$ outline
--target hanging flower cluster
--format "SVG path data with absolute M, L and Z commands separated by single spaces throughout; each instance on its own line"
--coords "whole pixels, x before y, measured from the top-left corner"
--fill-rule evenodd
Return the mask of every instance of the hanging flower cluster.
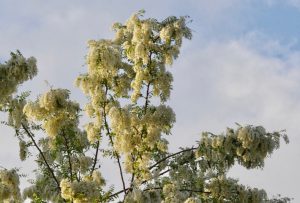
M 288 140 L 285 134 L 280 132 L 275 132 L 271 133 L 267 132 L 262 126 L 241 126 L 236 130 L 228 128 L 225 135 L 220 135 L 216 136 L 209 133 L 203 133 L 199 148 L 197 152 L 198 157 L 204 158 L 200 161 L 202 165 L 204 170 L 208 168 L 208 161 L 214 167 L 224 168 L 222 169 L 226 171 L 233 165 L 236 159 L 239 163 L 247 168 L 263 167 L 266 156 L 272 154 L 273 151 L 279 147 L 280 142 L 280 138 L 283 137 L 287 143 Z M 219 164 L 222 160 L 223 164 Z
M 91 177 L 89 176 L 85 177 L 83 181 L 77 182 L 70 182 L 70 181 L 66 179 L 62 179 L 60 183 L 61 191 L 61 196 L 66 200 L 73 201 L 71 202 L 77 203 L 98 202 L 101 197 L 100 195 L 99 195 L 101 191 L 101 187 L 105 184 L 105 182 L 100 173 L 96 171 L 94 171 L 92 176 Z
M 110 110 L 109 116 L 111 120 L 111 125 L 112 129 L 115 134 L 115 148 L 120 154 L 124 154 L 125 158 L 125 167 L 128 172 L 133 172 L 134 167 L 133 166 L 132 155 L 138 154 L 142 156 L 134 162 L 136 168 L 137 167 L 144 172 L 148 172 L 147 168 L 151 159 L 152 153 L 155 149 L 166 153 L 167 147 L 167 141 L 161 138 L 161 133 L 169 134 L 172 126 L 175 120 L 175 115 L 170 107 L 163 105 L 157 106 L 159 107 L 150 106 L 148 111 L 143 117 L 139 118 L 137 114 L 128 106 L 125 108 L 114 108 Z
M 27 59 L 18 51 L 15 53 L 11 53 L 11 58 L 5 63 L 0 65 L 0 109 L 6 105 L 10 100 L 12 96 L 12 94 L 16 92 L 19 85 L 28 80 L 33 78 L 37 73 L 36 60 L 35 58 L 31 57 Z
M 99 171 L 92 169 L 94 161 L 92 157 L 84 154 L 89 147 L 88 139 L 92 140 L 90 130 L 83 131 L 78 128 L 79 107 L 78 103 L 74 102 L 69 99 L 69 91 L 64 89 L 52 89 L 39 97 L 36 101 L 27 103 L 24 107 L 23 111 L 29 121 L 36 121 L 41 122 L 43 128 L 48 136 L 40 140 L 39 144 L 44 154 L 39 154 L 38 159 L 38 163 L 49 170 L 49 166 L 59 165 L 58 175 L 53 185 L 46 186 L 47 170 L 43 171 L 46 174 L 40 174 L 40 181 L 36 183 L 33 187 L 27 188 L 26 195 L 32 199 L 34 194 L 42 194 L 44 197 L 44 192 L 39 190 L 39 186 L 42 188 L 49 187 L 48 191 L 55 199 L 57 194 L 57 182 L 60 181 L 61 197 L 65 199 L 69 199 L 75 202 L 90 202 L 99 199 L 99 195 L 101 188 L 105 183 Z M 24 144 L 22 141 L 19 148 L 23 148 Z M 54 201 L 51 195 L 47 199 Z
M 78 123 L 78 118 L 79 104 L 75 102 L 69 100 L 69 91 L 64 89 L 53 89 L 39 97 L 38 101 L 27 103 L 24 108 L 23 111 L 27 118 L 31 120 L 42 121 L 43 123 L 43 127 L 48 135 L 52 138 L 54 138 L 65 128 L 76 127 Z
M 22 201 L 19 186 L 19 177 L 15 170 L 10 170 L 2 169 L 4 170 L 0 170 L 0 200 L 2 200 L 4 202 L 18 202 L 20 203 Z
M 135 72 L 135 76 L 131 83 L 133 91 L 131 95 L 132 102 L 136 102 L 140 98 L 141 90 L 143 89 L 143 85 L 151 83 L 153 87 L 153 94 L 156 96 L 160 95 L 161 99 L 165 101 L 169 98 L 172 79 L 171 73 L 165 70 L 165 64 L 172 64 L 174 58 L 178 57 L 183 38 L 191 39 L 192 35 L 190 30 L 186 25 L 186 21 L 187 17 L 170 17 L 161 22 L 154 19 L 149 19 L 143 20 L 139 18 L 143 15 L 143 11 L 138 12 L 140 13 L 135 14 L 123 25 L 120 23 L 115 23 L 113 27 L 116 32 L 116 36 L 114 40 L 115 43 L 120 45 L 127 59 Z
M 222 201 L 233 202 L 245 202 L 258 203 L 263 202 L 267 200 L 267 196 L 264 190 L 260 190 L 256 188 L 251 189 L 253 188 L 246 187 L 243 185 L 237 184 L 237 180 L 228 178 L 230 179 L 225 178 L 225 176 L 217 176 L 219 177 L 211 178 L 210 181 L 206 184 L 205 193 L 206 191 L 205 199 L 210 200 L 208 199 L 213 199 Z
M 17 129 L 19 129 L 21 126 L 22 122 L 25 123 L 27 122 L 25 118 L 24 119 L 23 109 L 26 103 L 27 102 L 23 99 L 17 98 L 13 98 L 15 99 L 11 99 L 8 105 L 9 112 L 8 117 L 8 125 L 12 126 Z
M 40 174 L 35 178 L 33 185 L 32 185 L 24 189 L 23 194 L 23 199 L 24 199 L 28 198 L 32 200 L 36 200 L 38 202 L 42 200 L 47 201 L 55 202 L 59 203 L 63 202 L 63 200 L 60 193 L 56 188 L 55 186 L 56 184 L 52 178 L 46 175 Z
M 101 139 L 101 133 L 104 128 L 111 137 L 113 148 L 116 152 L 125 158 L 125 168 L 127 172 L 131 173 L 135 171 L 145 177 L 149 177 L 149 170 L 147 169 L 152 159 L 155 152 L 164 153 L 167 151 L 167 141 L 161 137 L 164 134 L 170 134 L 170 130 L 175 120 L 175 115 L 171 108 L 163 104 L 170 97 L 171 83 L 173 79 L 171 73 L 166 70 L 166 64 L 171 64 L 173 59 L 177 57 L 183 38 L 191 39 L 191 31 L 186 25 L 186 17 L 177 18 L 175 17 L 170 17 L 160 23 L 154 19 L 142 19 L 143 11 L 141 11 L 131 17 L 124 25 L 120 23 L 115 23 L 113 27 L 116 33 L 114 40 L 109 40 L 89 41 L 89 52 L 87 56 L 88 73 L 79 76 L 76 81 L 76 85 L 82 89 L 85 94 L 89 97 L 90 101 L 85 108 L 86 113 L 94 120 L 86 125 L 89 142 L 94 143 Z M 150 104 L 150 99 L 154 96 L 158 96 L 162 104 L 155 106 Z M 125 101 L 119 104 L 120 97 Z
M 258 203 L 268 201 L 273 202 L 273 200 L 269 200 L 264 190 L 253 188 L 238 184 L 238 180 L 225 177 L 228 171 L 236 161 L 247 168 L 263 167 L 264 159 L 273 152 L 273 150 L 279 147 L 280 138 L 284 138 L 287 143 L 289 141 L 283 132 L 276 132 L 270 133 L 260 126 L 239 126 L 236 130 L 228 128 L 226 134 L 216 135 L 205 132 L 202 136 L 197 147 L 189 148 L 184 148 L 179 152 L 173 155 L 169 155 L 167 159 L 163 158 L 151 168 L 153 174 L 158 174 L 152 178 L 146 190 L 153 188 L 158 189 L 163 193 L 163 202 L 182 202 L 186 201 L 205 202 L 249 202 Z M 258 154 L 251 155 L 252 159 L 245 161 L 242 155 L 237 152 L 240 147 L 243 147 L 250 152 Z M 289 198 L 281 200 L 288 203 Z M 251 151 L 252 147 L 256 152 Z M 250 137 L 252 141 L 249 143 Z M 167 174 L 166 176 L 160 174 Z
M 135 188 L 130 192 L 129 192 L 124 201 L 125 203 L 142 202 L 148 203 L 155 202 L 160 202 L 162 201 L 160 191 L 158 190 L 152 189 L 154 190 L 143 191 L 137 188 Z

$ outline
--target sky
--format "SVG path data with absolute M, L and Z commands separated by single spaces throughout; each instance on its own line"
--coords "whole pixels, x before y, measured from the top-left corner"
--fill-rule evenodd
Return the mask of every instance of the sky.
M 236 166 L 230 172 L 231 176 L 239 179 L 241 183 L 266 190 L 270 196 L 280 194 L 294 198 L 294 202 L 300 202 L 299 184 L 300 180 L 300 129 L 299 125 L 300 115 L 300 0 L 187 0 L 183 1 L 169 0 L 162 1 L 128 0 L 102 0 L 78 1 L 54 0 L 50 1 L 30 0 L 0 0 L 0 61 L 3 62 L 9 58 L 9 53 L 18 49 L 27 57 L 33 56 L 38 59 L 39 76 L 21 86 L 21 90 L 32 90 L 32 99 L 50 88 L 47 83 L 56 88 L 66 88 L 72 91 L 71 97 L 84 104 L 85 98 L 81 91 L 74 87 L 74 80 L 81 73 L 86 72 L 85 57 L 87 50 L 87 41 L 91 39 L 108 39 L 113 37 L 111 26 L 114 22 L 125 22 L 135 12 L 141 9 L 146 9 L 145 17 L 153 17 L 161 20 L 171 15 L 180 16 L 190 15 L 192 21 L 189 25 L 193 31 L 193 39 L 184 43 L 179 57 L 170 68 L 174 77 L 173 90 L 169 104 L 175 112 L 177 121 L 169 138 L 171 151 L 175 151 L 181 146 L 193 146 L 200 137 L 201 131 L 209 131 L 216 134 L 224 132 L 227 127 L 236 127 L 235 123 L 261 125 L 270 131 L 285 129 L 290 139 L 290 144 L 284 144 L 267 159 L 263 170 L 249 170 Z M 21 166 L 23 172 L 32 175 L 31 171 L 35 166 L 32 161 L 22 162 L 18 161 L 17 141 L 12 130 L 1 126 L 0 135 L 0 165 L 8 168 Z M 113 165 L 103 164 L 103 172 L 109 180 L 108 185 L 115 181 Z M 5 119 L 4 115 L 0 114 L 1 120 Z

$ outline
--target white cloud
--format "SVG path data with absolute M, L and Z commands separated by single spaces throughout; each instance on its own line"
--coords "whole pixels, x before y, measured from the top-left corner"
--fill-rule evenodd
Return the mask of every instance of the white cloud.
M 298 173 L 300 167 L 297 161 L 300 154 L 300 143 L 298 123 L 300 119 L 300 107 L 299 103 L 300 95 L 300 52 L 285 51 L 285 58 L 279 58 L 263 54 L 259 47 L 251 46 L 251 40 L 246 37 L 241 39 L 224 42 L 211 43 L 192 52 L 183 54 L 176 65 L 174 91 L 171 104 L 177 113 L 177 123 L 173 131 L 175 138 L 171 138 L 171 143 L 178 146 L 184 144 L 192 144 L 191 140 L 195 140 L 199 138 L 200 131 L 210 131 L 214 133 L 219 133 L 225 130 L 226 126 L 234 127 L 234 123 L 264 125 L 269 131 L 286 129 L 291 139 L 291 143 L 282 147 L 267 163 L 264 171 L 250 171 L 234 168 L 232 175 L 240 178 L 242 182 L 259 187 L 265 187 L 270 194 L 279 193 L 297 198 L 296 186 L 300 178 Z M 286 48 L 275 42 L 279 52 L 286 50 Z M 261 42 L 260 46 L 268 47 L 269 39 L 265 43 Z
M 278 4 L 285 4 L 299 8 L 300 8 L 300 0 L 263 0 L 270 6 L 272 6 Z

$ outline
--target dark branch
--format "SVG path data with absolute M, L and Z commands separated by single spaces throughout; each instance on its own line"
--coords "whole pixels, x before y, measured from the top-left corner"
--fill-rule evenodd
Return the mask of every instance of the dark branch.
M 98 155 L 99 148 L 100 144 L 100 142 L 98 139 L 96 146 L 97 144 L 96 149 L 96 151 L 94 159 L 93 164 L 90 175 L 92 175 L 92 174 L 95 169 L 97 163 Z
M 71 157 L 71 153 L 68 143 L 68 141 L 65 135 L 64 131 L 63 130 L 62 136 L 64 139 L 67 153 L 69 165 L 70 177 L 71 181 L 73 181 L 73 173 L 72 166 Z
M 179 152 L 172 154 L 170 154 L 170 155 L 163 158 L 151 166 L 149 168 L 150 171 L 152 169 L 164 161 L 179 154 L 189 151 L 192 151 L 198 149 L 194 147 L 191 148 L 187 149 L 179 151 Z M 124 192 L 126 193 L 126 192 L 132 188 L 133 187 L 129 187 L 127 188 L 123 188 L 123 190 L 121 190 L 109 196 L 109 198 L 111 198 L 120 194 Z M 162 172 L 157 176 L 159 177 L 165 174 L 170 171 L 170 169 L 166 169 L 168 170 Z M 141 183 L 142 184 L 144 184 L 148 182 L 150 180 L 146 180 Z
M 171 154 L 167 156 L 156 162 L 156 163 L 149 167 L 149 171 L 150 170 L 157 166 L 164 161 L 179 154 L 189 151 L 192 151 L 198 149 L 194 147 L 191 148 L 187 149 L 177 152 L 173 154 Z
M 145 100 L 144 110 L 144 114 L 146 114 L 149 103 L 150 88 L 150 83 L 151 85 L 150 80 L 147 85 L 146 95 Z
M 50 166 L 45 157 L 43 153 L 37 144 L 33 136 L 30 131 L 26 128 L 26 127 L 23 123 L 21 124 L 26 133 L 30 138 L 34 145 L 37 149 L 42 157 L 42 158 L 48 169 L 50 173 L 57 185 L 57 188 L 60 192 L 61 190 L 59 182 L 56 177 L 54 173 L 52 168 Z
M 123 175 L 123 172 L 120 160 L 120 156 L 116 150 L 114 148 L 114 144 L 112 136 L 110 130 L 107 120 L 107 116 L 105 108 L 106 108 L 106 104 L 105 102 L 103 109 L 104 123 L 107 133 L 108 136 L 110 140 L 113 150 L 114 156 L 116 157 L 119 169 L 119 172 L 120 174 L 123 187 L 124 192 L 126 188 L 126 187 Z M 105 88 L 106 88 L 105 92 L 106 96 L 108 92 L 108 88 L 106 83 Z

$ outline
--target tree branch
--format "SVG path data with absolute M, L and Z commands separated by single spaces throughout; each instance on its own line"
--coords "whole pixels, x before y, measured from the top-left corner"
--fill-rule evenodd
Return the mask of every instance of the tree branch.
M 73 180 L 73 172 L 72 167 L 71 156 L 70 149 L 68 143 L 68 141 L 65 135 L 64 131 L 63 130 L 62 136 L 64 139 L 67 151 L 68 160 L 69 164 L 70 175 L 71 183 Z
M 130 187 L 126 188 L 115 193 L 109 196 L 109 198 L 111 198 L 120 194 L 124 192 L 128 192 L 126 191 L 129 190 L 133 187 L 131 185 Z M 159 174 L 157 177 L 159 177 L 170 171 L 170 169 L 167 169 L 167 170 Z M 148 182 L 150 180 L 143 180 L 145 181 L 141 182 L 142 185 Z
M 188 149 L 182 150 L 173 154 L 171 154 L 165 157 L 158 161 L 147 169 L 151 170 L 152 169 L 164 161 L 179 154 L 189 151 L 192 151 L 198 149 L 194 147 Z
M 211 194 L 211 192 L 206 192 L 202 190 L 198 189 L 199 190 L 195 189 L 191 189 L 183 188 L 178 190 L 182 192 L 187 192 L 198 193 Z M 161 190 L 164 188 L 160 187 L 156 187 L 152 188 L 148 188 L 143 190 L 143 191 L 156 190 Z
M 180 151 L 173 154 L 170 154 L 170 155 L 163 158 L 151 166 L 149 168 L 150 171 L 152 169 L 164 161 L 179 154 L 189 151 L 192 151 L 198 149 L 195 147 L 191 147 L 191 148 L 183 150 Z M 131 186 L 127 188 L 124 188 L 123 186 L 123 190 L 121 190 L 109 196 L 109 198 L 116 196 L 124 192 L 126 192 L 131 189 L 132 186 Z M 170 171 L 170 169 L 166 169 L 168 170 L 164 171 L 157 176 L 160 177 L 160 176 L 165 174 Z M 146 180 L 141 183 L 142 184 L 144 184 L 148 182 L 150 180 Z
M 106 104 L 105 102 L 103 110 L 104 122 L 105 127 L 113 149 L 113 152 L 117 160 L 118 165 L 119 169 L 119 172 L 120 174 L 123 187 L 124 192 L 126 188 L 126 187 L 123 175 L 123 172 L 120 160 L 120 156 L 116 150 L 114 148 L 114 144 L 112 136 L 108 125 L 106 112 L 105 107 L 106 109 Z M 106 96 L 108 92 L 108 88 L 106 83 L 105 85 L 105 94 Z
M 34 145 L 37 149 L 42 157 L 42 158 L 44 161 L 52 177 L 56 183 L 57 184 L 57 188 L 59 191 L 60 192 L 61 190 L 59 182 L 56 177 L 54 173 L 52 168 L 50 166 L 45 157 L 43 153 L 37 144 L 31 133 L 22 122 L 21 124 L 26 133 L 30 138 Z
M 96 149 L 96 154 L 95 155 L 93 164 L 90 175 L 92 175 L 92 174 L 94 171 L 97 163 L 98 155 L 99 148 L 100 144 L 100 142 L 98 139 L 96 146 L 97 144 Z
M 123 172 L 120 160 L 120 155 L 118 154 L 119 153 L 114 150 L 116 149 L 113 149 L 113 152 L 117 160 L 118 165 L 121 178 L 124 191 L 126 188 L 125 183 L 123 175 Z M 112 147 L 114 147 L 114 143 L 111 135 L 110 132 L 107 122 L 106 117 L 105 118 L 105 124 L 108 136 L 109 136 L 110 141 L 112 145 Z
M 147 85 L 146 94 L 145 101 L 144 110 L 144 114 L 146 114 L 149 103 L 150 89 L 151 81 L 149 81 Z M 152 52 L 150 51 L 148 58 L 149 56 L 149 62 L 148 67 L 151 67 L 152 59 Z M 151 68 L 149 72 L 151 73 Z
M 146 114 L 149 103 L 150 88 L 150 86 L 151 82 L 149 81 L 147 85 L 146 95 L 145 100 L 144 110 L 144 114 Z
M 182 188 L 184 189 L 179 189 L 179 191 L 184 191 L 198 193 L 210 194 L 210 192 L 206 192 L 202 190 L 198 190 L 194 189 L 195 190 L 190 189 Z M 117 196 L 130 189 L 130 187 L 126 188 L 125 190 L 121 190 L 109 196 L 109 198 L 111 198 L 115 196 Z M 143 191 L 156 190 L 161 190 L 164 188 L 160 187 L 156 187 L 152 188 L 148 188 L 143 190 Z M 168 169 L 167 173 L 169 171 Z

